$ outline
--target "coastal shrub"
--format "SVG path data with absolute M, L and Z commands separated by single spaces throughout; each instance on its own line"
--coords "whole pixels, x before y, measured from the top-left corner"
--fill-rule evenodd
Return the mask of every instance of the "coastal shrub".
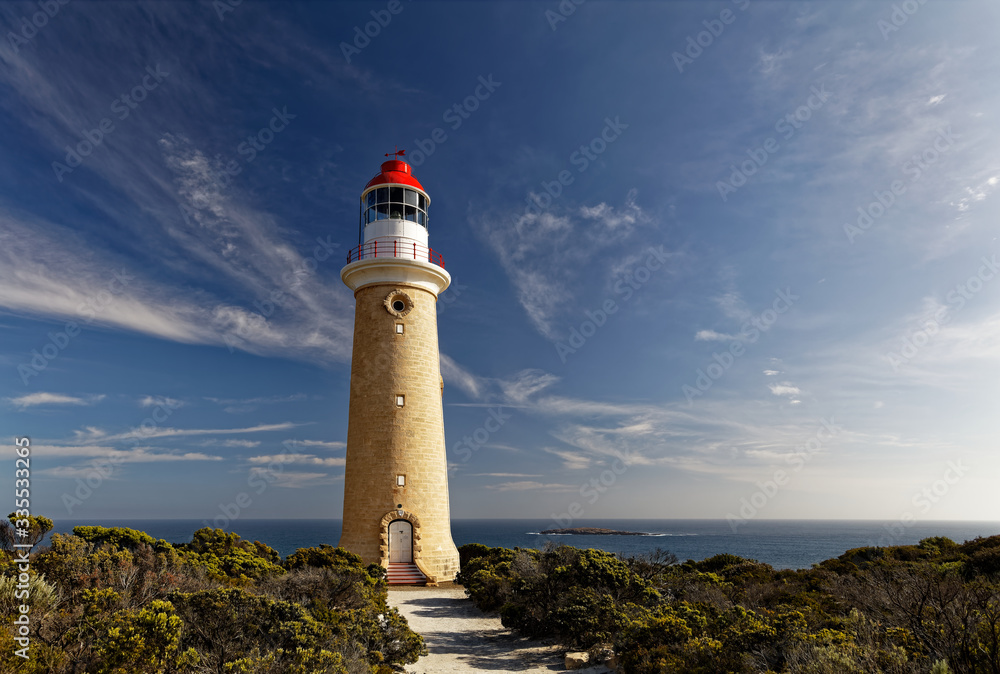
M 580 648 L 588 648 L 598 643 L 611 641 L 628 623 L 629 614 L 623 607 L 628 606 L 632 613 L 635 607 L 652 606 L 659 602 L 660 596 L 650 583 L 632 570 L 627 562 L 613 554 L 598 550 L 583 550 L 560 545 L 540 552 L 534 550 L 476 549 L 470 551 L 459 577 L 469 595 L 483 611 L 498 611 L 504 625 L 533 637 L 553 636 Z
M 178 549 L 186 564 L 197 567 L 204 568 L 210 577 L 234 585 L 247 585 L 253 580 L 271 576 L 280 575 L 285 572 L 280 563 L 280 555 L 274 550 L 263 543 L 244 540 L 236 533 L 227 533 L 220 529 L 203 528 L 195 532 L 191 543 L 178 545 Z
M 476 543 L 466 544 L 458 548 L 460 559 L 460 568 L 465 568 L 470 561 L 475 558 L 484 556 L 488 554 L 490 550 L 490 548 L 484 545 Z
M 301 549 L 283 561 L 270 546 L 215 529 L 200 529 L 187 544 L 171 544 L 140 531 L 116 527 L 77 527 L 72 535 L 54 533 L 48 545 L 31 554 L 31 659 L 15 658 L 13 620 L 19 605 L 13 598 L 18 581 L 8 562 L 0 576 L 0 617 L 8 627 L 0 629 L 0 671 L 28 674 L 75 674 L 79 672 L 129 674 L 198 672 L 388 674 L 426 652 L 422 639 L 409 628 L 404 617 L 388 605 L 385 572 L 380 566 L 363 564 L 359 556 L 331 546 Z M 48 526 L 40 520 L 39 533 Z
M 526 635 L 555 638 L 571 649 L 603 650 L 611 643 L 624 673 L 677 672 L 687 674 L 789 674 L 793 673 L 926 674 L 934 669 L 965 674 L 1000 673 L 1000 588 L 995 569 L 1000 536 L 957 544 L 942 536 L 905 546 L 858 548 L 804 570 L 781 570 L 734 555 L 722 554 L 699 561 L 656 563 L 561 546 L 539 551 L 471 548 L 461 575 L 470 598 L 484 610 L 498 611 L 504 624 Z

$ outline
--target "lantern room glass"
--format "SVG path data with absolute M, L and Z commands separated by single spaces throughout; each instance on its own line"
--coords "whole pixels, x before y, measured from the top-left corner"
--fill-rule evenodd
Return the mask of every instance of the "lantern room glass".
M 426 227 L 429 221 L 427 211 L 428 199 L 421 193 L 413 189 L 392 186 L 375 188 L 368 192 L 362 200 L 362 221 L 366 225 L 377 220 L 390 219 L 398 219 L 414 222 Z

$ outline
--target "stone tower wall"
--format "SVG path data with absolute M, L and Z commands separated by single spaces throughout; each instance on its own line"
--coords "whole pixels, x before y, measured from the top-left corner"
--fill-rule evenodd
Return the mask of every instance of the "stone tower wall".
M 459 568 L 459 555 L 451 537 L 450 516 L 435 294 L 415 286 L 377 283 L 357 289 L 345 482 L 345 498 L 341 546 L 361 555 L 366 563 L 388 564 L 385 518 L 401 504 L 406 518 L 414 524 L 414 562 L 436 582 L 453 580 Z M 403 316 L 394 315 L 387 307 L 386 299 L 396 291 L 405 293 L 411 304 Z M 397 475 L 405 475 L 405 487 L 396 486 Z M 396 395 L 406 396 L 404 406 L 397 406 Z M 397 334 L 397 324 L 403 324 L 403 334 Z

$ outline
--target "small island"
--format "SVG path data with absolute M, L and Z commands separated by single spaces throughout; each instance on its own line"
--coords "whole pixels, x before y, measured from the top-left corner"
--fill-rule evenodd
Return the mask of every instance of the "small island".
M 622 531 L 604 528 L 586 527 L 579 527 L 575 528 L 552 529 L 541 531 L 540 534 L 545 535 L 618 535 L 647 536 L 652 534 L 641 532 Z

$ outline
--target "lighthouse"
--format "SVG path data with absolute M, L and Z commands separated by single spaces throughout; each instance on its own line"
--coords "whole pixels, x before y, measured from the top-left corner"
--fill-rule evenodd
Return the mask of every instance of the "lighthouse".
M 365 563 L 378 563 L 387 569 L 390 584 L 432 584 L 453 580 L 459 569 L 459 556 L 451 535 L 446 450 L 443 422 L 443 381 L 440 371 L 436 302 L 451 280 L 440 254 L 428 247 L 430 197 L 397 153 L 365 187 L 360 200 L 359 245 L 348 253 L 340 278 L 354 293 L 356 304 L 351 373 L 342 534 L 339 545 L 361 556 Z

